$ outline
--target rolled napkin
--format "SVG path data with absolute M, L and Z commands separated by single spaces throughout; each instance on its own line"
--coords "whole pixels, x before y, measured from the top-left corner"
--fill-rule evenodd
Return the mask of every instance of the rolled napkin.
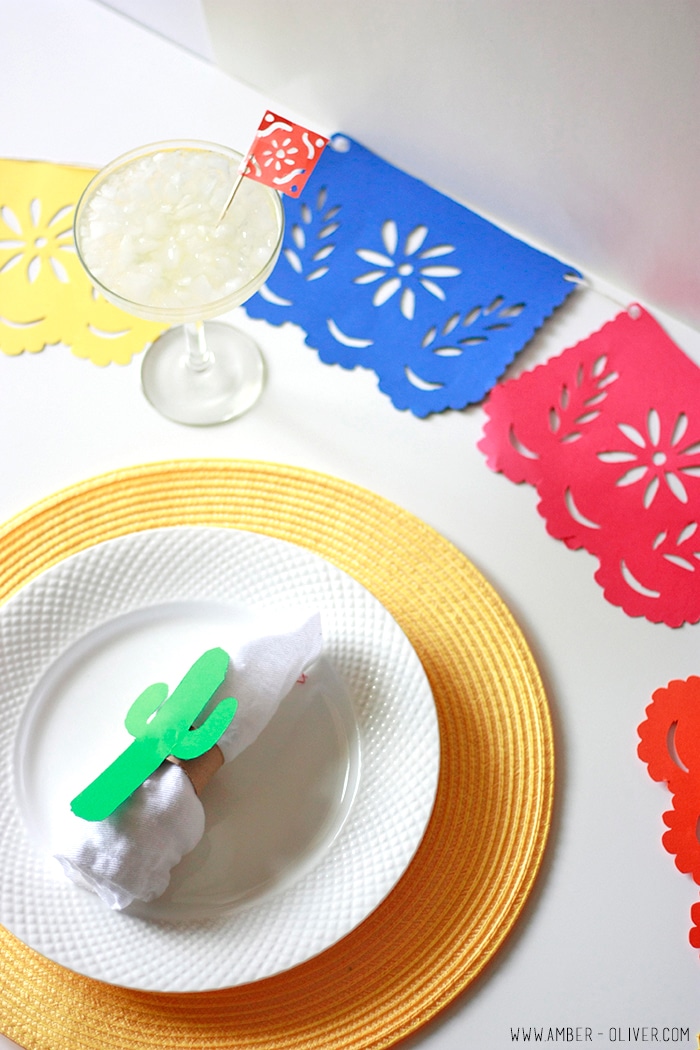
M 205 812 L 197 792 L 221 763 L 232 761 L 257 739 L 299 677 L 322 653 L 321 617 L 315 612 L 277 629 L 251 637 L 229 652 L 230 664 L 221 690 L 238 699 L 237 714 L 212 751 L 188 762 L 165 761 L 109 818 L 95 822 L 85 821 L 68 811 L 60 849 L 54 854 L 68 879 L 95 893 L 111 908 L 120 911 L 136 900 L 147 902 L 161 895 L 169 885 L 171 869 L 198 844 L 205 830 Z

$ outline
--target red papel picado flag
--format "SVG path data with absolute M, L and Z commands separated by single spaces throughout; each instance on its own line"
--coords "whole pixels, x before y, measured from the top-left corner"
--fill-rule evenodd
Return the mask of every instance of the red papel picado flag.
M 274 113 L 267 111 L 259 127 L 252 145 L 242 164 L 241 174 L 256 181 L 261 182 L 292 197 L 298 197 L 329 140 L 323 136 Z

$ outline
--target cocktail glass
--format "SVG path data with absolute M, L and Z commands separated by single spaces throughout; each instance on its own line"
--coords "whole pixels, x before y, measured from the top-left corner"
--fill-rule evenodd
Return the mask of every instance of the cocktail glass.
M 146 352 L 141 370 L 142 386 L 147 399 L 163 415 L 182 424 L 207 425 L 230 420 L 248 410 L 257 400 L 264 384 L 264 362 L 257 344 L 245 333 L 228 324 L 212 320 L 242 304 L 261 287 L 273 269 L 279 255 L 284 227 L 284 215 L 279 193 L 262 184 L 243 177 L 228 210 L 221 216 L 237 178 L 243 156 L 225 146 L 193 140 L 176 140 L 147 145 L 120 156 L 100 171 L 88 184 L 75 210 L 74 231 L 77 253 L 92 283 L 107 300 L 134 316 L 174 325 L 155 340 Z

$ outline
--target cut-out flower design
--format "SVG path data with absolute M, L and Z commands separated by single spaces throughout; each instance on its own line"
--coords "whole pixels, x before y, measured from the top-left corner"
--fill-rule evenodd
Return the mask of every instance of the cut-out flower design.
M 52 215 L 46 215 L 46 210 L 38 198 L 33 198 L 17 216 L 10 205 L 3 205 L 0 209 L 1 224 L 0 229 L 0 274 L 8 274 L 14 267 L 18 267 L 17 273 L 20 278 L 34 284 L 44 268 L 49 268 L 58 282 L 67 283 L 69 278 L 66 268 L 65 252 L 74 253 L 72 229 L 73 205 L 61 207 Z
M 40 351 L 51 344 L 62 343 L 70 347 L 77 356 L 87 358 L 100 365 L 115 362 L 125 364 L 163 330 L 163 325 L 134 318 L 115 307 L 95 292 L 81 265 L 74 248 L 72 224 L 75 205 L 93 172 L 88 169 L 38 162 L 0 160 L 0 351 L 10 355 Z
M 283 138 L 275 136 L 270 139 L 269 145 L 258 151 L 258 154 L 262 167 L 267 168 L 273 167 L 276 172 L 280 172 L 288 168 L 292 168 L 299 163 L 299 150 L 294 144 L 290 135 Z
M 598 458 L 604 463 L 627 465 L 627 470 L 617 479 L 617 485 L 623 487 L 646 481 L 642 501 L 645 508 L 649 508 L 664 482 L 674 497 L 682 503 L 688 503 L 688 492 L 682 476 L 700 475 L 700 445 L 692 445 L 687 448 L 679 448 L 688 426 L 688 416 L 682 412 L 677 415 L 664 441 L 660 415 L 656 409 L 651 409 L 648 414 L 645 434 L 628 423 L 618 423 L 618 429 L 632 447 L 616 450 L 597 452 Z
M 397 223 L 389 219 L 381 228 L 381 237 L 385 251 L 381 252 L 370 249 L 356 249 L 357 256 L 375 268 L 355 277 L 354 284 L 367 284 L 380 282 L 374 293 L 372 301 L 375 306 L 381 306 L 400 290 L 400 311 L 406 319 L 412 320 L 415 314 L 416 292 L 420 287 L 441 301 L 446 299 L 445 291 L 437 282 L 446 278 L 459 276 L 462 271 L 459 267 L 432 263 L 432 260 L 448 255 L 455 251 L 454 245 L 439 244 L 423 248 L 429 231 L 426 225 L 417 225 L 408 234 L 400 247 Z

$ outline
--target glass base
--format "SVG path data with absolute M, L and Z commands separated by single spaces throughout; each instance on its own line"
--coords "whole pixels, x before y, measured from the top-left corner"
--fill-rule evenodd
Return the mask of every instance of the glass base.
M 258 400 L 264 384 L 264 362 L 258 346 L 247 334 L 223 322 L 204 322 L 203 327 L 207 353 L 205 360 L 191 357 L 186 330 L 181 326 L 170 329 L 153 342 L 143 358 L 141 378 L 144 394 L 156 410 L 169 419 L 184 424 L 205 426 L 225 422 L 243 414 Z

